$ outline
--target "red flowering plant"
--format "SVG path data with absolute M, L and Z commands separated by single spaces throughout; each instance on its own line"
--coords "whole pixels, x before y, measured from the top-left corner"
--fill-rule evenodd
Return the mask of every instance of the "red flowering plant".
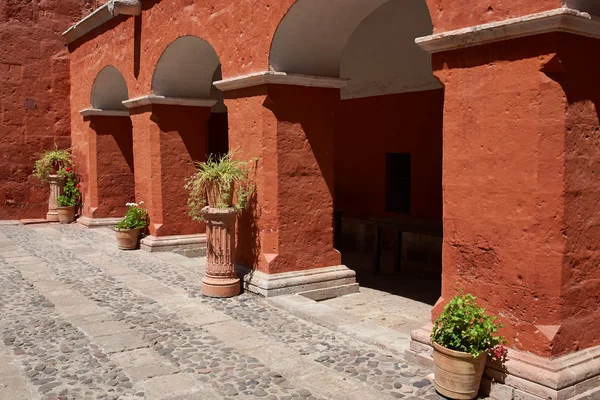
M 485 352 L 493 359 L 504 363 L 507 353 L 504 337 L 498 334 L 499 329 L 503 327 L 501 323 L 496 323 L 497 317 L 493 317 L 486 313 L 484 308 L 477 306 L 475 295 L 461 293 L 453 298 L 445 307 L 440 317 L 436 319 L 431 337 L 432 341 L 448 349 L 468 353 L 475 357 Z
M 65 183 L 62 195 L 57 196 L 57 203 L 59 207 L 70 207 L 76 205 L 80 197 L 79 184 L 77 183 L 77 179 L 71 167 L 65 167 L 60 169 L 57 173 L 57 175 L 62 177 L 65 179 Z
M 55 148 L 44 152 L 42 156 L 35 162 L 33 173 L 40 181 L 47 181 L 51 175 L 57 175 L 62 172 L 66 172 L 66 168 L 71 168 L 73 163 L 71 153 L 69 149 L 58 149 L 55 144 Z

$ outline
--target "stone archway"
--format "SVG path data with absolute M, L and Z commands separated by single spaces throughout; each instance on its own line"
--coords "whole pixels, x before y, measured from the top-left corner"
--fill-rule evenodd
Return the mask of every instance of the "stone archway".
M 136 199 L 146 202 L 150 217 L 149 236 L 142 241 L 142 248 L 151 251 L 180 251 L 189 255 L 201 254 L 205 246 L 204 225 L 191 220 L 188 215 L 187 200 L 188 193 L 184 188 L 187 179 L 195 170 L 195 162 L 205 161 L 210 151 L 209 139 L 213 134 L 221 137 L 227 134 L 226 117 L 221 124 L 211 123 L 215 114 L 225 112 L 221 92 L 214 89 L 213 82 L 220 69 L 219 57 L 213 47 L 205 40 L 196 36 L 182 36 L 170 43 L 163 52 L 154 69 L 150 94 L 125 102 L 132 115 L 134 130 L 134 151 L 136 155 Z
M 343 263 L 357 268 L 362 265 L 363 286 L 370 285 L 390 292 L 424 299 L 410 287 L 422 290 L 428 285 L 429 294 L 425 300 L 432 305 L 440 297 L 441 285 L 442 152 L 443 88 L 432 72 L 431 56 L 415 44 L 415 38 L 433 34 L 433 26 L 426 0 L 373 0 L 357 2 L 298 0 L 289 10 L 277 29 L 271 46 L 270 61 L 271 70 L 288 74 L 339 79 L 347 83 L 340 90 L 341 101 L 334 106 L 334 206 L 346 223 L 336 223 L 338 248 L 344 243 L 353 250 L 359 246 L 359 254 L 343 254 Z M 365 278 L 371 271 L 372 260 L 379 256 L 371 244 L 375 242 L 378 230 L 383 236 L 381 242 L 405 242 L 397 256 L 390 247 L 381 257 L 382 271 L 387 275 L 382 286 L 375 280 Z M 395 287 L 397 283 L 389 275 L 402 275 L 402 281 L 407 282 L 409 273 L 417 274 L 423 263 L 428 265 L 432 283 L 409 285 L 403 289 Z M 414 231 L 422 231 L 422 225 L 433 227 L 429 231 L 437 236 L 407 232 L 402 236 L 393 234 L 395 220 L 402 220 L 402 225 L 414 225 Z M 393 203 L 402 202 L 402 194 L 394 196 L 388 192 L 403 190 L 408 198 L 406 208 Z M 394 258 L 404 258 L 402 272 L 393 270 Z M 392 227 L 377 230 L 374 218 L 387 219 L 382 225 Z M 407 178 L 409 183 L 403 186 L 394 184 L 397 180 Z M 400 164 L 392 162 L 400 156 L 409 160 Z M 396 177 L 404 172 L 409 176 Z

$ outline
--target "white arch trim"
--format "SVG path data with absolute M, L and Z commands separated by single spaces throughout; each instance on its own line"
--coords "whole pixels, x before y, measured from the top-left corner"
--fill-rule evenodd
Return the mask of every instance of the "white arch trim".
M 195 107 L 213 107 L 218 101 L 214 99 L 180 98 L 153 95 L 142 96 L 122 102 L 124 106 L 129 109 L 153 104 L 164 105 L 192 106 Z
M 588 13 L 566 8 L 562 8 L 497 22 L 480 25 L 418 38 L 414 41 L 427 52 L 434 53 L 453 50 L 513 39 L 553 32 L 565 32 L 593 38 L 600 39 L 600 20 L 594 19 Z
M 266 71 L 262 71 L 236 77 L 229 78 L 214 82 L 215 86 L 222 91 L 226 91 L 251 87 L 260 85 L 269 84 L 291 85 L 309 87 L 333 88 L 340 89 L 348 84 L 348 80 L 346 79 L 307 75 L 293 74 L 289 74 L 284 72 Z

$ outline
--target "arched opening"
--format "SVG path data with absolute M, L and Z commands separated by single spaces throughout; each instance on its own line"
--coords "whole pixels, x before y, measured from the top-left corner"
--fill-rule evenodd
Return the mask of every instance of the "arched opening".
M 152 91 L 155 95 L 175 98 L 204 99 L 217 100 L 211 109 L 211 115 L 209 119 L 207 137 L 209 154 L 222 154 L 228 152 L 228 136 L 227 109 L 223 101 L 223 93 L 212 84 L 222 78 L 221 67 L 216 51 L 207 41 L 195 36 L 185 36 L 177 39 L 167 47 L 159 60 L 155 69 L 152 81 Z
M 127 110 L 122 102 L 128 99 L 128 90 L 126 82 L 123 76 L 118 69 L 111 65 L 108 65 L 101 70 L 94 81 L 91 94 L 91 104 L 93 108 L 103 110 Z
M 427 309 L 439 298 L 441 287 L 442 151 L 443 88 L 433 74 L 430 56 L 414 43 L 415 38 L 431 34 L 433 27 L 425 0 L 367 0 L 358 2 L 306 0 L 297 0 L 280 23 L 273 40 L 270 56 L 270 69 L 280 72 L 348 79 L 348 83 L 340 92 L 341 100 L 335 112 L 335 175 L 336 243 L 346 265 L 356 270 L 361 286 L 415 299 Z M 403 324 L 408 332 L 430 319 L 429 312 L 422 312 L 421 319 Z M 375 264 L 379 264 L 380 274 L 375 271 Z

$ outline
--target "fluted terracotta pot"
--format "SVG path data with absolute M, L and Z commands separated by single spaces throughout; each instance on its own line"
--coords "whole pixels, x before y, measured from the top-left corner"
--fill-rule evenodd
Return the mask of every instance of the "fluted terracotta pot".
M 477 357 L 473 357 L 471 354 L 448 349 L 432 341 L 434 350 L 433 354 L 435 378 L 434 383 L 436 389 L 439 393 L 448 398 L 458 400 L 470 400 L 475 398 L 478 394 L 483 373 L 485 366 L 487 354 L 484 353 Z
M 117 242 L 119 249 L 126 250 L 133 250 L 138 248 L 139 229 L 121 229 L 115 228 Z
M 48 221 L 59 222 L 58 211 L 57 197 L 63 195 L 63 190 L 65 182 L 65 179 L 56 175 L 49 175 L 48 180 L 50 189 L 50 193 L 48 203 L 48 210 L 46 218 Z
M 241 291 L 240 280 L 237 275 L 235 269 L 234 257 L 235 253 L 235 226 L 237 211 L 233 208 L 222 209 L 205 207 L 202 211 L 206 224 L 207 246 L 207 258 L 206 275 L 202 282 L 202 294 L 209 297 L 230 297 L 238 295 Z
M 206 188 L 207 192 L 207 201 L 209 207 L 214 208 L 218 207 L 220 202 L 225 203 L 221 205 L 223 205 L 231 208 L 232 207 L 234 187 L 233 182 L 226 190 L 222 190 L 220 186 L 216 183 L 208 183 Z
M 75 207 L 73 206 L 69 206 L 67 207 L 58 207 L 57 209 L 57 213 L 59 221 L 62 224 L 68 224 L 73 222 L 75 218 Z

